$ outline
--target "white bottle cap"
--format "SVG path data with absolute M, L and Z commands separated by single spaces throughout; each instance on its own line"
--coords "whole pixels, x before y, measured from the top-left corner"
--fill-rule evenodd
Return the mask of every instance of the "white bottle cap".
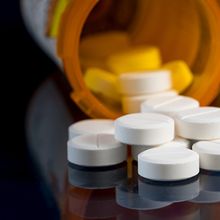
M 181 147 L 156 147 L 158 148 L 153 148 L 149 150 L 145 151 L 138 155 L 138 174 L 143 177 L 148 179 L 160 181 L 174 181 L 187 179 L 193 177 L 199 173 L 199 157 L 197 153 L 185 148 Z
M 176 114 L 175 117 L 176 127 L 176 131 L 177 135 L 188 139 L 201 140 L 209 140 L 216 139 L 220 138 L 220 108 L 212 107 L 198 107 L 200 108 L 196 108 L 184 111 Z
M 109 119 L 86 119 L 88 120 L 83 120 L 75 123 L 70 126 L 68 130 L 69 130 L 69 139 L 71 139 L 79 135 L 88 134 L 94 134 L 105 133 L 114 134 L 114 121 Z
M 119 76 L 119 87 L 120 93 L 127 95 L 137 95 L 151 93 L 155 93 L 164 91 L 169 90 L 172 86 L 171 78 L 169 70 L 150 70 L 152 71 L 136 72 L 128 73 L 124 73 Z
M 68 141 L 68 161 L 75 164 L 82 166 L 89 166 L 94 167 L 115 165 L 127 160 L 127 147 L 120 143 L 115 140 L 113 135 L 109 134 L 94 134 L 90 135 L 82 135 L 74 138 Z
M 192 98 L 184 96 L 181 96 L 177 95 L 179 96 L 174 96 L 156 97 L 152 98 L 146 101 L 141 104 L 141 112 L 156 112 L 171 115 L 174 113 L 175 113 L 186 110 L 199 107 L 199 102 L 196 100 Z
M 151 113 L 133 113 L 135 114 L 130 114 L 123 116 L 119 118 L 115 121 L 115 138 L 122 143 L 133 145 L 149 145 L 153 146 L 165 143 L 170 141 L 174 139 L 174 120 L 167 116 L 159 114 Z
M 167 143 L 156 146 L 153 147 L 179 147 L 190 148 L 191 146 L 190 141 L 182 138 L 176 137 L 178 138 L 176 138 L 172 141 Z M 152 146 L 131 146 L 131 151 L 133 159 L 134 160 L 138 160 L 138 154 L 142 153 L 144 151 L 152 148 Z
M 217 143 L 205 141 L 201 141 L 196 143 L 192 146 L 193 151 L 197 152 L 199 154 L 200 160 L 200 168 L 208 170 L 219 171 L 220 171 L 220 143 Z
M 174 90 L 167 90 L 167 91 L 155 93 L 142 95 L 136 96 L 123 96 L 122 99 L 122 104 L 123 112 L 127 114 L 130 113 L 137 113 L 141 111 L 141 109 L 140 107 L 142 102 L 143 102 L 150 99 L 150 98 L 166 96 L 176 96 L 177 94 L 178 93 Z

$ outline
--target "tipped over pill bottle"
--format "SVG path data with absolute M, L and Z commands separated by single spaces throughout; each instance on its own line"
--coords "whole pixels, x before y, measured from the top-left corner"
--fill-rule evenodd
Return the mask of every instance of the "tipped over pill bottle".
M 91 67 L 99 68 L 105 71 L 106 76 L 110 71 L 115 71 L 114 77 L 109 77 L 109 81 L 104 81 L 106 84 L 106 92 L 117 90 L 117 82 L 112 84 L 119 71 L 126 71 L 127 65 L 122 66 L 119 60 L 125 58 L 128 60 L 136 53 L 141 55 L 138 60 L 141 71 L 146 67 L 142 61 L 143 55 L 142 48 L 148 47 L 146 51 L 148 57 L 150 61 L 148 67 L 152 69 L 175 60 L 183 60 L 190 68 L 193 73 L 193 79 L 191 84 L 182 94 L 192 97 L 200 101 L 201 105 L 209 105 L 217 96 L 219 91 L 220 73 L 220 0 L 135 0 L 45 0 L 21 0 L 22 13 L 26 24 L 37 41 L 53 60 L 58 64 L 65 74 L 72 88 L 71 98 L 81 109 L 84 112 L 91 117 L 98 118 L 115 118 L 122 114 L 122 109 L 121 104 L 111 100 L 111 94 L 100 93 L 99 88 L 97 89 L 99 93 L 95 93 L 89 89 L 85 82 L 84 77 L 87 69 Z M 131 56 L 121 54 L 116 56 L 111 54 L 116 54 L 120 51 L 125 51 L 129 48 L 137 48 Z M 132 62 L 128 62 L 129 67 L 133 71 Z M 157 57 L 159 49 L 161 61 Z M 114 100 L 118 96 L 114 94 Z M 100 70 L 98 74 L 102 74 Z

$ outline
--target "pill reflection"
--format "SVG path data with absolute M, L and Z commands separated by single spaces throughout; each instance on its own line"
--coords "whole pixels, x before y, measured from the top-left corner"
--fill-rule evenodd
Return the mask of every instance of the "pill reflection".
M 156 210 L 150 211 L 140 211 L 139 214 L 139 220 L 201 220 L 201 212 L 200 208 L 198 204 L 194 204 L 186 202 L 179 202 L 181 203 L 176 203 L 169 206 L 163 209 Z
M 116 188 L 116 200 L 117 204 L 121 206 L 129 209 L 142 210 L 150 210 L 162 208 L 167 206 L 171 204 L 172 203 L 164 202 L 160 202 L 154 201 L 140 197 L 138 193 L 138 184 L 136 180 L 134 179 L 128 179 L 118 186 Z
M 199 203 L 213 203 L 220 202 L 220 172 L 216 172 L 210 171 L 201 170 L 200 173 L 199 177 L 200 181 L 200 192 L 198 196 L 192 200 L 192 202 Z
M 125 163 L 116 166 L 106 167 L 93 168 L 91 167 L 82 167 L 69 163 L 68 166 L 68 179 L 70 184 L 77 187 L 89 189 L 102 189 L 113 188 L 118 184 L 127 178 L 127 164 Z
M 140 196 L 146 199 L 150 199 L 155 201 L 174 202 L 178 202 L 191 200 L 199 195 L 199 180 L 198 176 L 195 177 L 187 180 L 174 182 L 165 182 L 153 181 L 147 180 L 139 176 L 138 179 L 139 192 L 139 196 Z

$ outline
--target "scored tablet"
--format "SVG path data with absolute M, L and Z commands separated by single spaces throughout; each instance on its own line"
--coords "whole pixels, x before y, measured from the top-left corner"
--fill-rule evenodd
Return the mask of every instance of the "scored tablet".
M 129 113 L 137 113 L 141 111 L 141 109 L 140 107 L 142 102 L 143 102 L 150 99 L 151 98 L 157 97 L 172 96 L 176 96 L 177 94 L 178 93 L 174 90 L 167 90 L 167 91 L 155 93 L 142 95 L 134 96 L 122 96 L 122 104 L 123 112 L 128 114 Z
M 178 112 L 199 107 L 199 102 L 196 100 L 192 98 L 184 96 L 176 95 L 178 96 L 174 96 L 156 97 L 152 98 L 148 100 L 147 100 L 141 104 L 141 112 L 156 112 L 171 115 L 177 112 Z
M 113 134 L 114 132 L 114 121 L 109 119 L 87 119 L 75 123 L 70 126 L 68 130 L 69 132 L 69 139 L 71 139 L 79 135 L 88 134 L 93 134 L 106 133 Z
M 133 160 L 138 160 L 138 154 L 139 154 L 144 151 L 147 150 L 148 150 L 154 147 L 181 147 L 188 148 L 188 150 L 191 146 L 191 144 L 189 140 L 177 137 L 173 140 L 173 141 L 165 143 L 166 144 L 162 144 L 157 146 L 131 146 L 131 151 Z
M 82 135 L 74 138 L 68 141 L 67 146 L 68 161 L 74 164 L 82 166 L 86 166 L 95 167 L 115 165 L 127 160 L 127 150 L 126 146 L 122 144 L 115 140 L 113 134 L 90 134 L 88 135 Z
M 165 143 L 170 141 L 174 139 L 174 120 L 167 116 L 161 114 L 153 113 L 135 113 L 133 114 L 129 114 L 116 119 L 115 124 L 115 137 L 118 141 L 126 144 L 135 145 L 149 145 L 153 146 Z
M 176 113 L 174 117 L 175 119 L 176 131 L 177 135 L 188 139 L 199 140 L 209 140 L 216 139 L 220 138 L 220 108 L 214 107 L 198 107 L 200 108 L 196 108 L 180 112 L 181 113 Z

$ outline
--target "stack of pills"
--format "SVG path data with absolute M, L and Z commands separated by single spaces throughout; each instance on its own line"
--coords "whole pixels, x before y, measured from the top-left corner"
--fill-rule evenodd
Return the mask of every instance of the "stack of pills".
M 74 164 L 82 166 L 93 167 L 111 166 L 114 165 L 119 164 L 127 160 L 127 149 L 125 145 L 115 140 L 114 135 L 114 120 L 98 119 L 91 120 L 87 120 L 81 121 L 70 126 L 69 129 L 68 154 L 68 161 Z
M 187 179 L 198 174 L 199 170 L 199 166 L 203 169 L 215 171 L 220 171 L 220 146 L 219 142 L 220 134 L 220 109 L 213 107 L 197 107 L 195 100 L 191 100 L 192 104 L 186 111 L 187 101 L 181 110 L 181 104 L 177 98 L 177 103 L 174 106 L 173 101 L 167 102 L 167 98 L 164 98 L 166 104 L 164 104 L 161 98 L 161 106 L 155 109 L 152 107 L 149 112 L 145 109 L 144 113 L 136 113 L 123 116 L 117 119 L 115 123 L 115 137 L 118 141 L 132 146 L 132 153 L 134 160 L 138 160 L 138 172 L 140 176 L 149 179 L 161 181 L 171 181 Z M 196 142 L 190 151 L 190 140 Z M 155 101 L 159 98 L 155 98 L 155 100 L 151 99 L 151 102 Z M 173 116 L 167 116 L 167 113 Z M 194 101 L 196 105 L 192 105 Z M 182 103 L 182 98 L 180 100 Z M 146 103 L 141 104 L 145 105 Z
M 115 120 L 90 119 L 78 122 L 69 127 L 68 156 L 68 161 L 79 166 L 92 167 L 106 167 L 119 164 L 127 160 L 127 145 L 131 146 L 133 159 L 138 161 L 138 173 L 141 177 L 157 181 L 174 181 L 187 179 L 197 175 L 199 172 L 199 168 L 215 171 L 220 171 L 220 109 L 215 107 L 198 107 L 197 103 L 196 105 L 190 103 L 189 107 L 186 111 L 187 101 L 183 97 L 177 98 L 177 103 L 173 104 L 173 99 L 167 103 L 167 97 L 164 97 L 165 103 L 161 102 L 160 110 L 152 108 L 149 112 L 127 114 Z M 167 109 L 172 109 L 172 117 L 167 115 Z M 191 149 L 190 139 L 195 142 Z M 185 103 L 181 111 L 182 101 Z M 190 99 L 194 103 L 198 102 Z M 172 108 L 168 107 L 170 103 Z
M 192 75 L 187 65 L 182 61 L 173 61 L 161 66 L 160 51 L 155 47 L 140 46 L 131 48 L 128 37 L 123 35 L 123 33 L 113 32 L 109 36 L 101 35 L 87 40 L 88 42 L 93 41 L 100 41 L 100 51 L 95 51 L 94 59 L 101 60 L 105 67 L 101 69 L 88 66 L 85 75 L 85 81 L 88 87 L 95 93 L 102 93 L 103 96 L 116 102 L 122 101 L 123 111 L 127 114 L 115 120 L 93 119 L 78 122 L 69 127 L 68 155 L 68 161 L 79 166 L 92 167 L 106 167 L 119 164 L 127 160 L 127 146 L 131 147 L 133 160 L 136 160 L 138 164 L 138 173 L 141 177 L 157 181 L 174 181 L 187 179 L 197 175 L 200 168 L 208 170 L 220 171 L 220 109 L 215 107 L 200 107 L 198 101 L 190 97 L 178 95 L 178 93 L 186 89 L 192 81 Z M 81 54 L 85 59 L 88 50 L 86 41 L 81 46 Z M 111 46 L 114 42 L 116 46 L 109 48 L 106 44 L 107 40 Z M 101 42 L 104 38 L 105 43 Z
M 107 32 L 109 33 L 95 34 L 83 39 L 80 45 L 80 55 L 82 67 L 84 71 L 84 79 L 87 86 L 94 94 L 106 102 L 106 103 L 121 104 L 122 106 L 123 113 L 135 113 L 140 111 L 140 104 L 144 101 L 148 100 L 153 97 L 174 96 L 186 90 L 193 80 L 192 72 L 184 61 L 178 60 L 172 61 L 168 63 L 162 64 L 162 61 L 159 48 L 154 46 L 138 45 L 133 45 L 131 40 L 127 34 L 123 32 Z

